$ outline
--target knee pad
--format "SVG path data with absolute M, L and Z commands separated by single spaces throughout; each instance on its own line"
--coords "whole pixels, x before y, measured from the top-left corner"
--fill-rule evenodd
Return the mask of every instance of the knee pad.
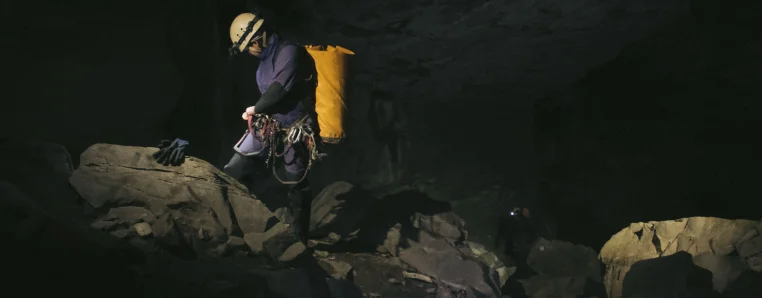
M 253 161 L 248 160 L 247 158 L 235 152 L 231 159 L 223 168 L 223 172 L 237 180 L 240 180 L 246 173 L 247 167 L 251 167 L 253 165 Z

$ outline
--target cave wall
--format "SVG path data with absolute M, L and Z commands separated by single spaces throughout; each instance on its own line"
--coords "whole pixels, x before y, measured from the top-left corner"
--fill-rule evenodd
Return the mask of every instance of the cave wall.
M 161 5 L 156 2 L 132 3 L 115 6 L 103 1 L 34 1 L 6 1 L 8 18 L 3 18 L 3 70 L 11 83 L 4 86 L 0 122 L 0 136 L 37 138 L 57 142 L 66 146 L 76 155 L 94 142 L 109 142 L 140 145 L 154 144 L 162 138 L 164 121 L 169 117 L 178 100 L 183 84 L 178 70 L 172 63 L 172 57 L 165 44 L 165 33 Z
M 762 217 L 762 202 L 755 193 L 760 161 L 757 155 L 760 149 L 753 137 L 762 122 L 759 118 L 761 92 L 758 86 L 762 64 L 762 40 L 755 30 L 756 17 L 762 10 L 761 5 L 737 2 L 718 4 L 705 1 L 694 1 L 690 15 L 674 22 L 651 37 L 627 46 L 616 59 L 591 71 L 588 76 L 566 92 L 537 101 L 537 141 L 542 163 L 542 196 L 547 199 L 557 220 L 565 222 L 558 232 L 561 238 L 599 246 L 611 235 L 631 222 L 672 219 L 693 216 L 758 219 Z
M 624 44 L 642 38 L 666 22 L 687 12 L 687 1 L 648 1 L 637 4 L 621 2 L 575 1 L 572 5 L 554 1 L 406 1 L 384 1 L 362 2 L 335 0 L 316 6 L 320 15 L 315 21 L 320 42 L 344 44 L 359 53 L 355 63 L 360 65 L 356 78 L 362 92 L 351 99 L 356 106 L 351 127 L 359 154 L 340 161 L 348 167 L 347 174 L 373 186 L 380 184 L 409 184 L 417 173 L 425 180 L 437 177 L 430 190 L 433 196 L 451 200 L 455 197 L 467 197 L 498 184 L 509 190 L 532 190 L 534 181 L 533 100 L 565 87 L 582 77 L 588 69 L 613 58 Z M 511 145 L 500 148 L 495 145 L 506 138 Z M 466 182 L 464 174 L 471 176 Z
M 498 216 L 507 212 L 509 206 L 516 203 L 537 205 L 535 192 L 539 175 L 534 138 L 534 101 L 569 87 L 572 83 L 584 77 L 589 69 L 613 59 L 625 45 L 646 37 L 665 25 L 688 13 L 688 1 L 573 1 L 369 1 L 363 2 L 335 0 L 317 4 L 311 33 L 317 42 L 342 44 L 356 51 L 355 83 L 359 90 L 351 97 L 350 142 L 338 150 L 338 158 L 329 161 L 314 173 L 317 179 L 347 178 L 380 191 L 393 191 L 402 187 L 416 188 L 437 199 L 449 201 L 469 224 L 473 240 L 491 245 Z

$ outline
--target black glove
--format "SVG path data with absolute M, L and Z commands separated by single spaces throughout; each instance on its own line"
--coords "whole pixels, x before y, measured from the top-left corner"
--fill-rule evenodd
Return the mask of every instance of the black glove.
M 185 155 L 184 151 L 186 147 L 189 143 L 188 141 L 177 138 L 174 141 L 162 140 L 158 147 L 161 149 L 152 155 L 157 162 L 166 166 L 170 165 L 177 166 L 183 163 Z

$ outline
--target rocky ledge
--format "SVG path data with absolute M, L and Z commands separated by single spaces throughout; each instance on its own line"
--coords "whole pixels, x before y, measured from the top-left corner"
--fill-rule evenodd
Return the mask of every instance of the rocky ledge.
M 633 224 L 611 238 L 599 255 L 590 248 L 556 240 L 536 239 L 524 257 L 502 257 L 469 240 L 466 222 L 452 211 L 448 203 L 433 200 L 418 192 L 408 191 L 377 197 L 350 183 L 341 181 L 328 185 L 314 197 L 309 242 L 305 246 L 294 237 L 291 227 L 282 221 L 277 192 L 264 192 L 261 198 L 208 163 L 190 156 L 181 167 L 166 167 L 156 164 L 150 156 L 157 149 L 96 143 L 83 153 L 76 171 L 68 152 L 56 144 L 4 141 L 0 145 L 0 214 L 7 232 L 4 242 L 5 269 L 11 273 L 8 290 L 17 289 L 32 297 L 54 290 L 58 293 L 76 293 L 80 296 L 157 297 L 594 297 L 675 297 L 688 293 L 690 297 L 761 297 L 754 284 L 760 281 L 762 242 L 760 222 L 709 218 L 690 218 L 672 221 Z

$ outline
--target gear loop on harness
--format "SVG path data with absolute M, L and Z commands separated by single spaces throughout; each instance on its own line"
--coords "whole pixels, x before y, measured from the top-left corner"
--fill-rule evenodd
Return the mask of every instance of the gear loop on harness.
M 249 127 L 249 131 L 254 135 L 255 131 L 259 133 L 266 148 L 269 148 L 269 152 L 265 161 L 266 165 L 272 167 L 273 175 L 283 184 L 299 184 L 306 178 L 313 164 L 313 161 L 319 159 L 318 149 L 314 134 L 308 123 L 308 114 L 302 117 L 286 128 L 281 128 L 281 124 L 273 117 L 265 115 L 250 116 L 248 121 Z M 297 181 L 285 181 L 279 177 L 274 164 L 275 158 L 280 158 L 284 156 L 287 151 L 295 145 L 302 142 L 307 150 L 307 155 L 308 163 L 301 178 Z M 279 142 L 282 142 L 283 146 L 282 151 L 278 153 Z M 257 116 L 256 120 L 252 119 Z

